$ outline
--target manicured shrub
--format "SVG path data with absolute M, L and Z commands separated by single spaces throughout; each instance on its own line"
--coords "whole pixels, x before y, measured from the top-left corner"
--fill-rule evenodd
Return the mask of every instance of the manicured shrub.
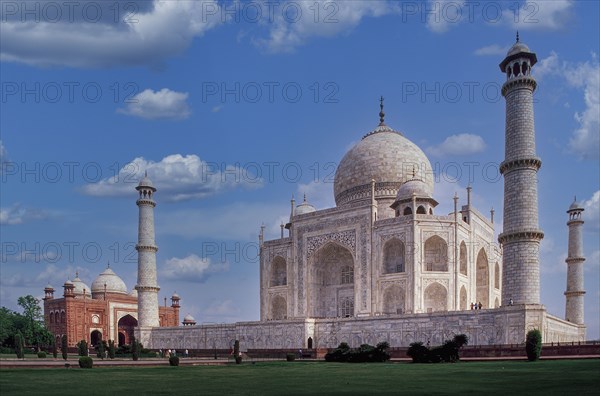
M 87 356 L 89 355 L 89 351 L 87 342 L 85 340 L 81 340 L 77 345 L 78 351 L 78 355 L 81 356 Z
M 114 340 L 109 340 L 108 343 L 108 355 L 110 359 L 114 359 L 116 350 Z
M 47 357 L 46 352 L 42 351 L 41 351 L 37 353 L 38 358 L 45 358 Z
M 293 353 L 287 353 L 286 356 L 286 360 L 289 362 L 294 361 L 296 357 L 297 356 Z
M 53 336 L 52 345 L 52 354 L 54 359 L 56 359 L 58 355 L 58 350 L 56 342 L 56 340 Z
M 107 349 L 106 342 L 107 341 L 101 340 L 100 340 L 95 347 L 96 351 L 96 356 L 99 358 L 104 359 L 106 350 Z
M 68 356 L 68 349 L 67 336 L 65 335 L 64 334 L 61 338 L 61 346 L 62 358 L 65 360 L 67 360 Z
M 169 356 L 169 365 L 172 366 L 179 366 L 179 357 L 175 356 L 171 356 L 170 358 Z
M 135 361 L 139 360 L 141 348 L 141 344 L 133 337 L 132 339 L 131 348 L 132 357 L 134 361 Z
M 542 337 L 541 333 L 538 329 L 534 329 L 527 332 L 526 338 L 526 351 L 527 357 L 529 361 L 535 361 L 539 359 L 541 354 L 542 344 Z
M 15 347 L 15 351 L 17 358 L 22 359 L 24 358 L 24 341 L 23 336 L 20 331 L 17 333 L 14 338 Z
M 79 359 L 79 364 L 80 368 L 87 368 L 91 369 L 93 366 L 93 360 L 91 357 L 87 356 L 81 356 Z
M 459 352 L 460 348 L 468 343 L 468 337 L 464 334 L 454 335 L 454 339 L 445 341 L 443 345 L 432 348 L 431 350 L 425 346 L 424 347 L 422 342 L 417 342 L 411 343 L 409 348 L 407 351 L 407 355 L 412 358 L 413 363 L 428 363 L 451 362 L 456 362 L 460 359 Z
M 359 348 L 351 349 L 347 343 L 342 343 L 332 352 L 326 354 L 325 359 L 330 362 L 350 362 L 354 363 L 363 362 L 384 362 L 390 359 L 390 356 L 388 352 L 389 346 L 388 342 L 381 342 L 375 347 L 368 344 L 362 344 Z
M 240 351 L 240 347 L 239 340 L 235 340 L 234 347 L 234 356 L 236 364 L 241 364 L 242 360 L 242 357 Z

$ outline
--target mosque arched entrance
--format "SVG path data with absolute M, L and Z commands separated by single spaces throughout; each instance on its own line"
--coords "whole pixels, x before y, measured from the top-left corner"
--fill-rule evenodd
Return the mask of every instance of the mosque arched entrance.
M 101 341 L 102 341 L 102 334 L 99 330 L 95 330 L 91 332 L 90 336 L 90 340 L 91 342 L 90 346 L 94 347 L 95 346 Z
M 130 344 L 133 338 L 134 334 L 134 328 L 138 326 L 138 321 L 132 316 L 128 314 L 121 318 L 118 322 L 119 342 L 119 346 L 125 344 Z
M 319 249 L 314 255 L 309 266 L 308 313 L 310 317 L 349 317 L 354 316 L 354 259 L 351 252 L 346 248 L 338 244 L 331 242 Z

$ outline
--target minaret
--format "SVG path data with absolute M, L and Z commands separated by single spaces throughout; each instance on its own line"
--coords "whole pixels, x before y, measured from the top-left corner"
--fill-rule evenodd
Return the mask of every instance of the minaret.
M 139 192 L 139 197 L 136 203 L 139 208 L 138 244 L 135 246 L 138 253 L 138 273 L 137 284 L 135 288 L 138 292 L 138 323 L 139 327 L 159 327 L 158 299 L 158 292 L 160 289 L 157 284 L 156 255 L 158 248 L 155 243 L 154 220 L 154 207 L 157 205 L 153 199 L 153 195 L 156 189 L 148 178 L 146 174 L 135 189 Z
M 498 238 L 503 247 L 502 301 L 507 302 L 511 300 L 516 304 L 540 304 L 539 244 L 544 235 L 538 225 L 538 206 L 537 173 L 542 163 L 536 154 L 533 106 L 533 96 L 537 83 L 531 75 L 531 69 L 537 61 L 536 55 L 524 44 L 520 42 L 517 32 L 517 40 L 499 66 L 507 78 L 502 87 L 502 93 L 506 101 L 505 158 L 500 167 L 500 171 L 504 178 L 504 208 L 503 231 Z
M 566 304 L 565 319 L 570 322 L 583 325 L 584 323 L 584 277 L 583 264 L 585 260 L 583 253 L 583 242 L 582 231 L 584 222 L 581 217 L 584 210 L 575 200 L 568 210 L 569 218 L 567 224 L 569 228 L 568 255 L 566 262 L 568 267 L 567 274 L 567 289 L 564 293 L 566 297 Z

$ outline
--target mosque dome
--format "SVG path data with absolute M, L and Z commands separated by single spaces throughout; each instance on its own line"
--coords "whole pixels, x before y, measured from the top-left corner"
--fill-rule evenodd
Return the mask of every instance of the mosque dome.
M 398 190 L 402 184 L 412 178 L 414 173 L 423 179 L 429 191 L 433 191 L 433 172 L 428 158 L 420 148 L 397 131 L 387 126 L 383 121 L 383 104 L 380 116 L 381 122 L 377 128 L 363 137 L 358 143 L 347 152 L 340 162 L 336 171 L 334 182 L 334 194 L 337 207 L 339 206 L 363 200 L 370 199 L 371 181 L 375 180 L 375 199 L 395 199 Z
M 295 215 L 299 215 L 314 212 L 317 210 L 314 206 L 307 202 L 306 197 L 304 194 L 304 198 L 303 202 L 298 205 L 297 206 L 295 210 Z
M 191 314 L 187 314 L 184 318 L 183 322 L 182 322 L 184 326 L 187 325 L 194 325 L 196 324 L 196 320 L 194 318 Z
M 91 296 L 91 291 L 90 287 L 85 284 L 78 276 L 78 274 L 76 274 L 76 276 L 71 283 L 72 283 L 74 287 L 74 291 L 73 291 L 75 295 L 83 295 L 85 290 L 85 295 L 87 296 Z
M 432 196 L 433 188 L 426 183 L 419 179 L 412 179 L 405 182 L 400 188 L 396 197 L 397 201 L 409 199 L 412 199 L 413 193 L 419 198 L 431 198 Z
M 111 293 L 116 293 L 127 294 L 127 288 L 123 280 L 109 267 L 108 267 L 93 281 L 92 286 L 92 293 L 103 293 L 105 290 L 105 284 L 106 286 L 106 292 Z

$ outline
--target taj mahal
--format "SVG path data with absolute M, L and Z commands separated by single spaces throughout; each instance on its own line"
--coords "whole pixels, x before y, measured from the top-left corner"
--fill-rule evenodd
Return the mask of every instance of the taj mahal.
M 298 205 L 292 198 L 288 223 L 282 226 L 280 238 L 265 241 L 264 226 L 260 229 L 260 320 L 219 325 L 165 326 L 159 318 L 159 310 L 153 215 L 157 190 L 147 176 L 137 186 L 139 213 L 137 315 L 136 335 L 146 347 L 188 349 L 229 348 L 234 340 L 239 340 L 242 349 L 306 348 L 332 348 L 345 341 L 352 347 L 386 341 L 393 347 L 404 347 L 415 341 L 429 341 L 437 345 L 456 334 L 465 333 L 475 345 L 522 343 L 528 330 L 536 328 L 542 332 L 544 342 L 585 341 L 583 273 L 582 208 L 576 201 L 568 209 L 567 224 L 569 228 L 565 315 L 561 317 L 550 314 L 540 300 L 540 272 L 539 247 L 544 235 L 538 224 L 537 173 L 543 162 L 536 156 L 533 97 L 537 84 L 531 72 L 537 61 L 536 55 L 518 39 L 499 66 L 505 79 L 501 90 L 506 102 L 505 155 L 499 167 L 504 180 L 504 206 L 501 233 L 496 240 L 494 211 L 487 215 L 471 204 L 471 187 L 467 187 L 467 201 L 462 203 L 455 194 L 452 213 L 437 213 L 432 166 L 425 153 L 401 132 L 386 125 L 383 98 L 380 103 L 379 123 L 343 156 L 337 168 L 334 183 L 335 207 L 318 210 L 304 197 Z

